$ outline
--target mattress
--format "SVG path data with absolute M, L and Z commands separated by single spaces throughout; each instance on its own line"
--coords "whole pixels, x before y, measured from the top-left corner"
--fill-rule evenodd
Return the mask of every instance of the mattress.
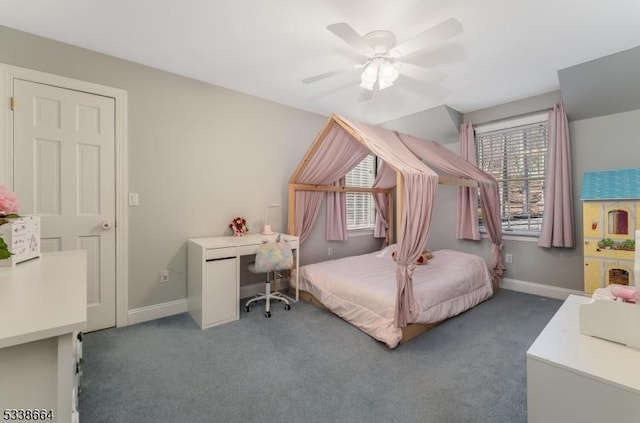
M 396 290 L 396 263 L 391 256 L 389 247 L 381 251 L 357 256 L 321 262 L 300 267 L 299 274 L 300 289 L 309 292 L 335 314 L 392 348 L 396 347 L 402 338 L 402 330 L 394 326 L 394 317 Z M 447 249 L 434 251 L 433 256 L 426 265 L 417 266 L 413 276 L 413 291 L 419 311 L 410 323 L 436 323 L 462 313 L 492 296 L 491 276 L 484 259 L 475 255 Z

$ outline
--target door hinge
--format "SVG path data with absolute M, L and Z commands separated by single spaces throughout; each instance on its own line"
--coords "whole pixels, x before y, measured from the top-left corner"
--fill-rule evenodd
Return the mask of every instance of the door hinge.
M 13 96 L 11 97 L 10 98 L 10 107 L 11 111 L 14 111 L 15 109 L 15 100 Z

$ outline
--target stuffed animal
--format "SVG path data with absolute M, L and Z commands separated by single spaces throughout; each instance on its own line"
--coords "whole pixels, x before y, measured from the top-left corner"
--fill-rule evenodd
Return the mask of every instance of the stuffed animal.
M 638 291 L 628 287 L 618 286 L 612 286 L 611 293 L 614 297 L 615 301 L 633 303 L 637 303 L 640 299 L 640 291 Z
M 433 253 L 427 249 L 425 249 L 416 260 L 416 264 L 419 265 L 423 265 L 427 264 L 429 259 L 433 258 Z M 396 251 L 392 251 L 392 257 L 395 262 L 396 259 Z

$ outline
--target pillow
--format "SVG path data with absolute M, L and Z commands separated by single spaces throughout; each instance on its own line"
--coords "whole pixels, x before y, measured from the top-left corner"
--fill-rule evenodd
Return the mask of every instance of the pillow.
M 385 257 L 389 255 L 394 254 L 397 249 L 397 244 L 394 243 L 387 246 L 382 249 L 379 254 L 375 256 L 379 258 Z
M 423 265 L 427 264 L 429 259 L 433 258 L 433 254 L 430 250 L 426 249 L 425 249 L 416 260 L 415 264 L 418 265 Z M 392 257 L 395 262 L 396 259 L 396 251 L 392 251 Z

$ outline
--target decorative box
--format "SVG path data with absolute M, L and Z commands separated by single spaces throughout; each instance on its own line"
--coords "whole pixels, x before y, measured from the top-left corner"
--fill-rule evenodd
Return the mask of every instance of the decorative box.
M 584 335 L 588 335 L 604 339 L 625 345 L 632 348 L 640 349 L 640 305 L 615 301 L 604 299 L 595 299 L 590 303 L 581 305 L 579 313 L 579 323 L 580 333 Z
M 0 267 L 12 266 L 18 263 L 31 259 L 40 257 L 40 216 L 24 216 L 19 218 L 9 219 L 9 223 L 0 226 L 0 235 L 7 245 L 9 250 L 13 254 L 9 259 L 0 260 Z

